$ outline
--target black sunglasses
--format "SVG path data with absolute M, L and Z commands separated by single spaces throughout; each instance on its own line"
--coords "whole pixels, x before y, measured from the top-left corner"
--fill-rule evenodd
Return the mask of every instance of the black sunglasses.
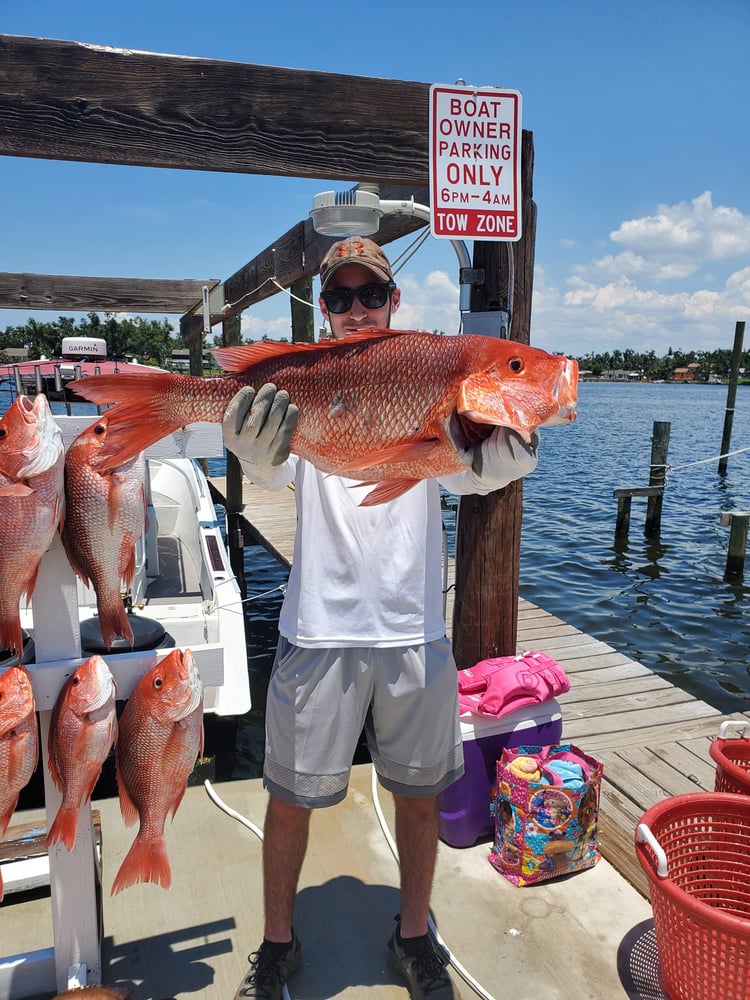
M 341 314 L 351 309 L 355 296 L 365 309 L 379 309 L 385 305 L 391 293 L 396 287 L 394 282 L 367 284 L 354 289 L 344 288 L 337 288 L 320 292 L 330 314 Z

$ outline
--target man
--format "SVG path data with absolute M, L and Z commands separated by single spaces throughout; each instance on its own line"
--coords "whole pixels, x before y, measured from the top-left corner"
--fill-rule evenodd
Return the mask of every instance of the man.
M 292 927 L 293 906 L 308 839 L 311 809 L 335 804 L 345 798 L 353 755 L 363 726 L 379 782 L 394 795 L 402 912 L 386 950 L 391 965 L 407 980 L 412 997 L 448 998 L 460 996 L 428 931 L 429 903 L 438 843 L 439 794 L 463 773 L 462 745 L 458 720 L 456 669 L 443 621 L 441 585 L 442 526 L 438 480 L 425 480 L 389 503 L 365 508 L 358 506 L 371 487 L 321 472 L 288 451 L 298 414 L 287 393 L 267 384 L 256 395 L 251 387 L 241 390 L 228 407 L 223 425 L 225 443 L 240 459 L 245 475 L 262 488 L 279 489 L 294 481 L 298 520 L 292 568 L 279 622 L 280 639 L 268 691 L 264 783 L 269 792 L 263 845 L 265 936 L 235 997 L 275 999 L 300 962 L 301 949 Z M 379 246 L 366 238 L 348 238 L 333 245 L 322 262 L 320 308 L 336 339 L 368 326 L 389 327 L 401 301 L 388 259 Z M 476 449 L 472 469 L 440 481 L 450 492 L 487 494 L 534 470 L 537 453 L 512 432 L 499 428 Z

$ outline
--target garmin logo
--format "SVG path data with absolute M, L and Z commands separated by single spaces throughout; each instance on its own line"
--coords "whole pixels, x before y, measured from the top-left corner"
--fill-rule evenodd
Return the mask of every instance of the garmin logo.
M 77 338 L 63 338 L 62 345 L 62 352 L 63 357 L 76 358 L 107 359 L 107 348 L 106 341 L 102 338 L 93 338 L 79 337 Z

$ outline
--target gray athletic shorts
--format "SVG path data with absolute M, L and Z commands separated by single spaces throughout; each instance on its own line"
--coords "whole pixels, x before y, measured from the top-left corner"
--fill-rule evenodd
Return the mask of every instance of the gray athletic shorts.
M 463 774 L 463 751 L 458 716 L 456 668 L 448 638 L 426 644 L 402 647 L 317 649 L 294 646 L 281 636 L 269 685 L 267 702 L 264 785 L 272 795 L 291 803 L 310 808 L 334 805 L 346 796 L 353 755 L 364 726 L 372 761 L 382 785 L 395 794 L 414 797 L 436 796 Z

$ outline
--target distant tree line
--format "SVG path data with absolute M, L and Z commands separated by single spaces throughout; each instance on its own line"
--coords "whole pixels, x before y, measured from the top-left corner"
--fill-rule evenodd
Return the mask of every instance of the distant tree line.
M 134 357 L 142 362 L 166 366 L 174 351 L 186 347 L 167 320 L 147 320 L 141 317 L 120 319 L 108 313 L 103 319 L 97 313 L 89 313 L 86 318 L 77 322 L 71 317 L 61 316 L 52 322 L 39 322 L 30 318 L 24 325 L 7 327 L 0 335 L 0 360 L 7 348 L 26 348 L 30 359 L 59 356 L 63 338 L 71 336 L 101 337 L 107 342 L 109 357 L 122 359 Z M 712 374 L 726 378 L 730 375 L 732 351 L 728 349 L 685 351 L 670 348 L 662 358 L 653 351 L 643 353 L 630 349 L 588 353 L 577 358 L 581 369 L 597 377 L 606 371 L 619 370 L 634 372 L 647 379 L 670 379 L 674 370 L 696 362 L 701 366 L 696 379 L 706 381 Z M 750 373 L 750 350 L 742 354 L 741 367 Z M 216 335 L 211 346 L 221 346 L 221 337 Z
M 134 358 L 143 363 L 167 367 L 174 351 L 185 349 L 186 345 L 180 336 L 175 336 L 173 327 L 168 320 L 147 320 L 142 317 L 119 319 L 114 314 L 106 314 L 103 320 L 97 313 L 89 313 L 86 318 L 77 322 L 71 317 L 60 316 L 56 321 L 40 322 L 31 318 L 23 325 L 7 327 L 0 335 L 0 363 L 7 363 L 8 358 L 5 352 L 7 348 L 25 348 L 29 359 L 60 357 L 63 339 L 67 337 L 96 337 L 105 339 L 109 358 L 121 360 Z M 212 338 L 211 347 L 222 347 L 222 337 L 219 333 Z
M 592 375 L 599 376 L 605 371 L 618 370 L 639 373 L 642 378 L 655 380 L 660 379 L 669 380 L 675 370 L 696 363 L 701 366 L 695 379 L 705 381 L 713 374 L 726 378 L 731 374 L 732 351 L 728 349 L 685 351 L 669 347 L 666 355 L 659 357 L 653 350 L 643 353 L 630 349 L 609 351 L 599 353 L 593 352 L 577 357 L 581 370 L 591 371 Z M 741 358 L 740 367 L 750 372 L 750 351 L 744 351 Z
M 183 342 L 173 336 L 173 328 L 167 320 L 147 320 L 141 317 L 119 319 L 108 313 L 103 320 L 97 313 L 89 313 L 86 318 L 77 322 L 71 317 L 60 316 L 56 321 L 40 322 L 31 318 L 24 325 L 7 327 L 0 335 L 0 358 L 8 348 L 26 348 L 29 359 L 60 357 L 63 338 L 79 336 L 103 338 L 107 344 L 108 354 L 111 358 L 122 359 L 135 357 L 141 362 L 163 365 L 169 360 L 174 349 L 184 347 Z

